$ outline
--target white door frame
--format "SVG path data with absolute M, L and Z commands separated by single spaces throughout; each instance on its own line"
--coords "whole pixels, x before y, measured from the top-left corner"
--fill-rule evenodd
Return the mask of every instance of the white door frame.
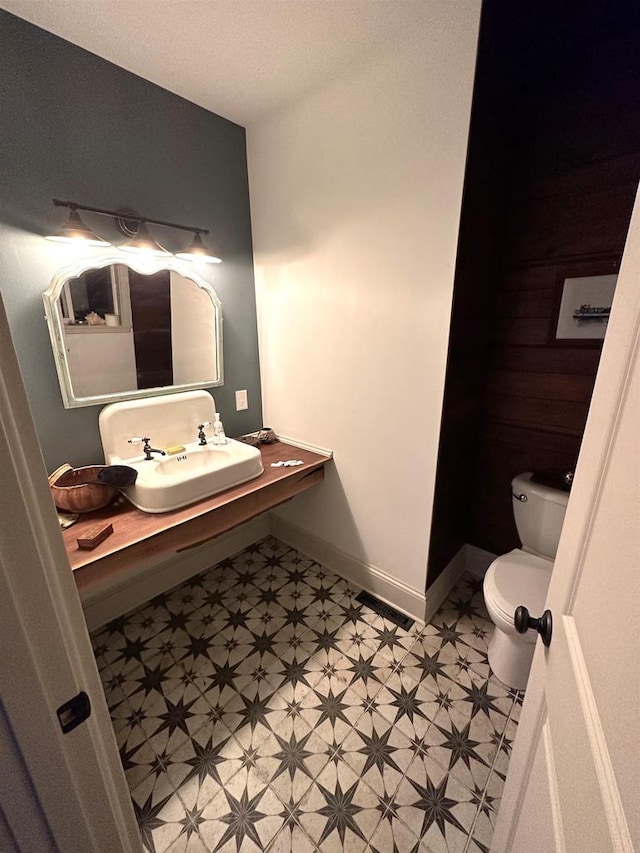
M 4 307 L 0 298 L 0 647 L 0 746 L 18 777 L 0 772 L 0 809 L 19 849 L 55 850 L 62 853 L 140 853 L 142 845 L 92 649 L 47 482 L 47 476 L 12 342 Z M 73 730 L 63 735 L 56 710 L 82 690 L 90 697 L 92 716 Z
M 604 481 L 629 387 L 630 375 L 640 347 L 640 189 L 637 195 L 609 322 L 567 511 L 545 607 L 551 609 L 559 631 L 564 630 L 563 614 L 570 614 L 581 581 L 582 571 L 594 521 L 598 512 Z M 527 791 L 527 781 L 531 773 L 538 744 L 544 740 L 543 726 L 546 706 L 546 666 L 554 652 L 554 643 L 547 649 L 538 641 L 495 830 L 492 847 L 493 853 L 517 853 L 513 846 Z M 589 734 L 613 851 L 617 853 L 633 853 L 633 843 L 617 787 L 614 769 L 607 750 L 605 734 L 600 728 L 594 697 L 585 696 L 582 703 L 594 710 L 589 721 Z M 554 811 L 556 847 L 563 850 L 562 813 Z M 630 648 L 628 666 L 637 666 L 636 655 Z M 638 438 L 640 443 L 640 412 L 637 412 Z M 639 512 L 637 507 L 625 507 L 626 512 Z M 619 594 L 632 594 L 633 590 L 623 590 Z M 570 807 L 570 803 L 563 803 L 563 810 Z M 630 738 L 637 736 L 637 732 L 629 732 Z M 624 417 L 631 417 L 632 413 L 627 410 Z M 628 760 L 637 761 L 637 753 Z M 640 552 L 636 557 L 640 569 Z

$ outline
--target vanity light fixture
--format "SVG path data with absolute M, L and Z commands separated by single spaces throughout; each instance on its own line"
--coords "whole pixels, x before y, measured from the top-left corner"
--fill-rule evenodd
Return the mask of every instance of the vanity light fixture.
M 201 232 L 197 231 L 190 246 L 183 252 L 176 253 L 176 257 L 181 259 L 193 261 L 198 260 L 207 263 L 221 263 L 221 259 L 208 248 L 205 245 L 202 240 Z
M 53 205 L 61 207 L 67 207 L 70 211 L 68 220 L 57 234 L 47 235 L 47 239 L 70 242 L 78 240 L 94 246 L 106 246 L 110 245 L 87 227 L 78 215 L 78 209 L 113 218 L 119 230 L 130 239 L 118 247 L 124 251 L 146 253 L 156 256 L 166 256 L 171 254 L 158 243 L 147 228 L 149 224 L 191 232 L 195 235 L 189 247 L 176 255 L 179 259 L 209 263 L 220 263 L 221 259 L 204 244 L 201 235 L 210 233 L 207 229 L 143 217 L 133 211 L 125 210 L 116 211 L 53 198 Z
M 62 226 L 59 231 L 54 234 L 47 235 L 47 239 L 59 242 L 75 242 L 79 241 L 91 246 L 109 246 L 110 244 L 94 233 L 82 220 L 77 211 L 77 207 L 69 205 L 70 209 L 68 218 Z
M 171 254 L 159 244 L 151 234 L 147 228 L 146 221 L 143 220 L 138 223 L 138 227 L 134 236 L 124 243 L 119 245 L 118 248 L 124 251 L 153 255 L 154 256 L 165 256 Z

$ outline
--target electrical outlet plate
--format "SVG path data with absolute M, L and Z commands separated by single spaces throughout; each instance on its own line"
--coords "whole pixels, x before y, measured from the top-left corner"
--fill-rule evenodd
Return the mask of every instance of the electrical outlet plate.
M 238 390 L 235 392 L 236 406 L 236 411 L 241 411 L 249 409 L 248 403 L 247 390 Z

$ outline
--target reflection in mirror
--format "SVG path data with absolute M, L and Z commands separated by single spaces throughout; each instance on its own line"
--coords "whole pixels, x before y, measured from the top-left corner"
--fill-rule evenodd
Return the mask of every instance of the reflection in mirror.
M 77 264 L 58 273 L 43 297 L 64 404 L 67 408 L 92 405 L 174 391 L 222 385 L 222 318 L 220 301 L 212 287 L 184 265 L 165 259 L 123 261 L 120 255 Z

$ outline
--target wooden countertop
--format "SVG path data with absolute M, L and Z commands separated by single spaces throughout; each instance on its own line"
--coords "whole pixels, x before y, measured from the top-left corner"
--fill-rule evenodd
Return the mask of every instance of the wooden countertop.
M 85 590 L 116 574 L 126 571 L 133 563 L 195 547 L 291 498 L 324 479 L 324 467 L 330 458 L 277 440 L 272 444 L 260 446 L 264 469 L 261 476 L 209 498 L 171 512 L 150 514 L 140 511 L 123 497 L 105 509 L 81 515 L 77 522 L 62 532 L 70 563 L 79 590 Z M 112 523 L 113 533 L 91 551 L 78 549 L 76 540 L 99 522 Z M 298 458 L 304 463 L 300 466 L 272 468 L 270 463 Z

